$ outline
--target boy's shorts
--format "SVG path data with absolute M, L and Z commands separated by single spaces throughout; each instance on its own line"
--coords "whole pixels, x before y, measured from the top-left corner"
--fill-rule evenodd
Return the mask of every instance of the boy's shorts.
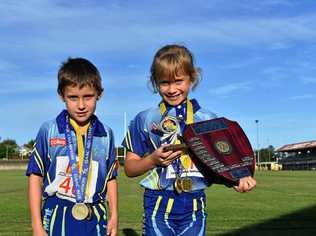
M 91 205 L 92 212 L 91 219 L 77 220 L 71 214 L 73 203 L 69 201 L 60 199 L 54 196 L 46 199 L 43 204 L 42 211 L 42 218 L 43 226 L 49 236 L 51 235 L 54 236 L 85 236 L 89 235 L 93 236 L 106 235 L 106 228 L 107 224 L 106 213 L 106 209 L 104 203 L 102 202 Z
M 144 195 L 144 216 L 143 235 L 173 236 L 178 235 L 192 236 L 205 235 L 205 226 L 207 214 L 205 211 L 205 195 L 203 190 L 199 191 L 178 194 L 173 191 L 165 190 L 150 190 L 146 189 Z

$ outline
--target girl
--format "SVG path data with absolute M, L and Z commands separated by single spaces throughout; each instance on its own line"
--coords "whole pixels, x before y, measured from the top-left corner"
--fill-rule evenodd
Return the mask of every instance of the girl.
M 205 226 L 206 218 L 204 189 L 212 183 L 208 182 L 198 170 L 187 153 L 181 150 L 171 151 L 166 150 L 167 144 L 181 144 L 181 134 L 186 124 L 216 118 L 215 114 L 201 108 L 195 99 L 190 100 L 188 97 L 190 90 L 198 84 L 200 78 L 199 69 L 194 67 L 192 54 L 186 47 L 178 45 L 166 45 L 155 54 L 151 69 L 151 82 L 155 92 L 159 93 L 162 99 L 158 107 L 148 109 L 139 113 L 131 122 L 126 136 L 122 145 L 128 149 L 124 167 L 128 177 L 135 177 L 148 173 L 140 183 L 145 190 L 144 195 L 144 218 L 143 235 L 161 235 L 165 236 L 174 235 L 205 235 Z M 251 176 L 240 179 L 240 184 L 234 188 L 241 193 L 251 190 L 257 183 Z

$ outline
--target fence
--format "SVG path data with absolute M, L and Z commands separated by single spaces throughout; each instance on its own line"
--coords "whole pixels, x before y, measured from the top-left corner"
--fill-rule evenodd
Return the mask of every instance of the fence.
M 28 160 L 0 160 L 0 170 L 26 170 L 28 162 Z

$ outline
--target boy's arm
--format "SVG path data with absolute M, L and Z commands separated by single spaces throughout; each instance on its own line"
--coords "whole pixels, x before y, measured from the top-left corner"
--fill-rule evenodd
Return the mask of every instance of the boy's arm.
M 31 215 L 32 227 L 33 231 L 33 235 L 47 235 L 43 227 L 41 218 L 41 214 L 42 194 L 42 184 L 43 178 L 40 176 L 36 176 L 38 175 L 31 174 L 29 177 L 29 189 L 28 193 L 29 199 L 29 204 Z
M 118 225 L 118 207 L 117 194 L 117 183 L 116 179 L 111 179 L 113 180 L 109 180 L 107 184 L 107 194 L 109 206 L 110 216 L 108 221 L 107 230 L 107 235 L 115 236 L 117 235 Z
M 128 151 L 125 160 L 124 166 L 124 170 L 127 176 L 132 177 L 143 175 L 143 174 L 157 166 L 167 166 L 169 165 L 176 159 L 180 156 L 182 151 L 181 150 L 177 151 L 166 151 L 164 150 L 164 146 L 161 146 L 149 155 L 143 158 L 136 154 Z

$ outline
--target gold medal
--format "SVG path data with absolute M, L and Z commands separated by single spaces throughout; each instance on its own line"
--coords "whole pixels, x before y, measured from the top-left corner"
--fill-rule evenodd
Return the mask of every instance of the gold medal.
M 181 179 L 181 188 L 184 192 L 188 192 L 192 191 L 192 187 L 193 183 L 191 178 L 187 177 L 185 177 Z
M 181 180 L 181 179 L 177 177 L 175 180 L 174 185 L 174 187 L 176 191 L 178 194 L 182 193 Z
M 89 217 L 89 213 L 91 217 L 91 208 L 89 211 L 89 207 L 84 203 L 76 203 L 72 208 L 72 213 L 73 217 L 77 220 L 83 220 Z
M 93 213 L 92 206 L 88 204 L 87 203 L 88 211 L 88 215 L 86 219 L 89 220 L 93 219 L 92 218 L 92 211 Z

